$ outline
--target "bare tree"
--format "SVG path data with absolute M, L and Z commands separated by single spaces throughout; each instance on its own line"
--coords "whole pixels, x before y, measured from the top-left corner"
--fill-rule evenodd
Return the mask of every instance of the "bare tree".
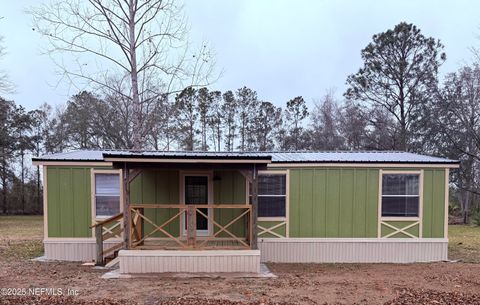
M 343 148 L 343 139 L 340 135 L 340 128 L 339 124 L 340 120 L 340 110 L 335 100 L 333 90 L 324 96 L 320 101 L 316 102 L 314 109 L 311 115 L 312 135 L 312 148 L 318 150 L 337 150 Z
M 429 118 L 430 123 L 426 132 L 431 143 L 429 146 L 434 148 L 433 153 L 441 154 L 461 161 L 461 168 L 454 173 L 454 182 L 458 190 L 458 197 L 463 215 L 463 221 L 467 222 L 473 196 L 480 194 L 478 186 L 480 158 L 480 63 L 476 63 L 463 67 L 457 72 L 447 75 L 444 86 L 436 100 L 428 104 L 424 116 Z
M 344 105 L 340 108 L 340 115 L 338 125 L 339 130 L 345 141 L 345 145 L 347 149 L 356 150 L 364 149 L 366 145 L 366 140 L 367 130 L 369 119 L 368 115 L 361 106 L 351 101 L 346 101 Z
M 181 6 L 173 0 L 58 0 L 28 10 L 33 17 L 34 29 L 50 41 L 46 52 L 51 55 L 68 53 L 73 59 L 68 61 L 51 56 L 64 77 L 76 85 L 80 84 L 112 91 L 112 94 L 121 96 L 132 104 L 133 148 L 138 149 L 142 148 L 149 130 L 145 123 L 146 103 L 161 96 L 181 91 L 186 86 L 210 84 L 214 64 L 208 46 L 204 44 L 195 52 L 191 52 L 187 38 L 188 30 Z M 125 86 L 113 86 L 110 79 L 119 75 Z
M 0 70 L 0 93 L 10 93 L 14 91 L 14 86 L 11 82 L 6 72 L 2 70 Z M 0 60 L 6 53 L 6 49 L 3 44 L 4 37 L 0 35 Z

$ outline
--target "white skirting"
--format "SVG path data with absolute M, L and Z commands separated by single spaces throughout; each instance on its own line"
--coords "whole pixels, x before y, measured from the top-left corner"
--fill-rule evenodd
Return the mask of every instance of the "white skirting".
M 261 262 L 268 262 L 291 263 L 400 263 L 423 262 L 443 261 L 447 260 L 448 252 L 448 239 L 361 239 L 347 238 L 341 239 L 337 238 L 333 239 L 325 238 L 287 238 L 281 239 L 267 238 L 258 240 L 258 245 L 261 252 Z
M 175 273 L 217 273 L 228 272 L 251 273 L 260 273 L 260 250 L 121 250 L 119 253 L 120 272 L 129 274 L 136 273 L 164 273 L 168 272 Z
M 151 264 L 159 264 L 168 261 L 176 266 L 183 264 L 190 266 L 196 271 L 185 271 L 189 268 L 175 267 L 177 271 L 162 271 L 165 272 L 205 272 L 200 265 L 209 264 L 207 269 L 213 272 L 251 272 L 249 271 L 237 271 L 237 266 L 248 265 L 255 259 L 265 262 L 300 263 L 401 263 L 442 261 L 447 260 L 448 246 L 448 239 L 362 239 L 346 238 L 342 239 L 316 238 L 263 238 L 259 238 L 258 243 L 260 251 L 238 250 L 179 251 L 173 250 L 138 250 L 120 251 L 124 257 L 123 261 L 129 264 L 124 268 L 131 268 L 131 262 L 139 261 Z M 71 261 L 95 261 L 95 238 L 49 238 L 44 241 L 45 257 L 49 259 Z M 114 240 L 105 242 L 104 249 L 119 242 Z M 135 258 L 135 253 L 142 253 L 141 259 Z M 170 270 L 168 266 L 158 270 Z M 128 273 L 135 273 L 137 269 L 133 269 Z
M 68 239 L 56 238 L 51 238 L 44 240 L 44 254 L 46 259 L 69 261 L 77 261 L 90 262 L 95 260 L 96 254 L 96 243 L 94 238 L 72 238 Z M 118 241 L 112 240 L 104 242 L 104 249 L 105 249 L 118 243 Z

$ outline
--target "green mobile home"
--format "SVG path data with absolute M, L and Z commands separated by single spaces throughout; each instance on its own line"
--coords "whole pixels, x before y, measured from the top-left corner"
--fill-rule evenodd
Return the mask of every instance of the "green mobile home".
M 165 272 L 227 272 L 231 271 L 258 272 L 261 262 L 418 262 L 447 260 L 448 195 L 449 169 L 458 167 L 458 161 L 403 152 L 189 152 L 82 150 L 33 158 L 33 162 L 43 166 L 44 179 L 45 257 L 51 259 L 78 261 L 95 261 L 100 265 L 111 259 L 117 259 L 122 273 Z

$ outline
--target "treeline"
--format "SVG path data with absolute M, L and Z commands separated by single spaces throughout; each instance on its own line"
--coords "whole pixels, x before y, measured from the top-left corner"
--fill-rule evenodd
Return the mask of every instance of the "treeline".
M 350 103 L 340 104 L 331 92 L 315 102 L 313 109 L 309 109 L 303 97 L 299 96 L 287 101 L 283 107 L 277 106 L 270 102 L 258 99 L 256 91 L 246 87 L 224 92 L 188 87 L 176 95 L 174 99 L 162 99 L 150 104 L 152 111 L 146 111 L 142 119 L 142 123 L 146 132 L 143 136 L 143 149 L 163 150 L 237 151 L 304 150 L 354 150 L 358 149 L 379 150 L 396 149 L 395 140 L 385 132 L 394 127 L 393 121 L 382 121 L 382 124 L 371 124 L 367 117 L 372 115 L 382 120 L 386 114 L 379 109 L 365 115 L 360 106 Z M 52 153 L 75 149 L 133 149 L 133 134 L 128 104 L 111 96 L 101 97 L 91 92 L 84 91 L 75 95 L 64 105 L 58 106 L 54 109 L 45 104 L 40 111 L 46 119 L 41 127 L 44 133 L 43 146 L 46 153 Z
M 83 91 L 73 96 L 63 105 L 52 106 L 45 104 L 38 109 L 29 112 L 10 101 L 0 100 L 2 121 L 0 145 L 1 155 L 0 181 L 2 189 L 0 213 L 40 212 L 41 193 L 38 169 L 29 167 L 29 156 L 78 149 L 134 149 L 140 140 L 142 149 L 165 150 L 239 151 L 356 150 L 400 150 L 440 156 L 461 160 L 461 168 L 452 172 L 451 211 L 458 210 L 466 223 L 471 215 L 480 217 L 479 183 L 480 173 L 480 61 L 476 60 L 441 79 L 437 72 L 446 59 L 443 45 L 436 39 L 424 36 L 413 24 L 401 23 L 391 29 L 373 36 L 372 42 L 362 50 L 363 67 L 346 79 L 347 89 L 341 96 L 332 91 L 308 104 L 301 95 L 285 101 L 269 101 L 260 99 L 254 89 L 243 87 L 222 92 L 203 87 L 188 87 L 179 92 L 168 94 L 153 93 L 146 95 L 135 108 L 130 97 L 125 94 Z
M 40 176 L 40 170 L 38 167 L 34 169 L 30 166 L 30 157 L 39 155 L 46 149 L 45 144 L 45 123 L 47 120 L 45 109 L 41 109 L 27 112 L 22 106 L 17 105 L 13 102 L 0 98 L 0 171 L 1 197 L 0 213 L 4 214 L 11 213 L 19 213 L 36 214 L 42 212 L 42 194 Z
M 143 149 L 162 150 L 240 151 L 301 150 L 381 150 L 396 149 L 395 142 L 386 131 L 394 126 L 393 121 L 387 121 L 382 124 L 371 124 L 361 107 L 350 102 L 342 104 L 336 101 L 332 91 L 316 102 L 310 111 L 302 96 L 295 97 L 285 103 L 284 107 L 277 106 L 270 102 L 259 99 L 255 90 L 246 87 L 224 92 L 188 87 L 171 99 L 163 98 L 150 102 L 148 111 L 144 112 L 142 123 L 147 132 L 143 135 L 144 143 Z M 83 91 L 71 97 L 64 105 L 53 106 L 44 103 L 39 109 L 28 111 L 11 101 L 0 98 L 2 125 L 0 143 L 2 149 L 0 181 L 2 187 L 0 213 L 41 213 L 41 194 L 40 169 L 30 167 L 30 157 L 78 149 L 133 149 L 133 130 L 131 105 L 123 99 L 113 96 L 100 96 L 91 92 Z M 377 117 L 386 114 L 378 109 L 371 114 Z

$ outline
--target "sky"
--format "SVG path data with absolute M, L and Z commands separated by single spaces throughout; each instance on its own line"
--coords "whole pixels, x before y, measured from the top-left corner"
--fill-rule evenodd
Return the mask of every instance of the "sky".
M 233 90 L 246 86 L 256 90 L 260 99 L 282 106 L 290 99 L 300 95 L 312 106 L 312 102 L 322 97 L 327 91 L 334 90 L 337 96 L 341 97 L 346 88 L 345 81 L 348 75 L 356 72 L 362 65 L 360 51 L 370 42 L 373 35 L 391 28 L 402 21 L 416 24 L 424 35 L 440 39 L 445 46 L 447 60 L 440 70 L 442 75 L 456 70 L 463 64 L 470 62 L 472 58 L 471 47 L 480 46 L 480 20 L 478 13 L 480 9 L 480 1 L 402 0 L 381 1 L 367 0 L 289 0 L 185 0 L 185 11 L 190 27 L 190 38 L 195 45 L 207 40 L 216 53 L 216 68 L 223 71 L 222 77 L 210 87 L 216 90 Z M 51 59 L 40 51 L 47 43 L 32 30 L 31 20 L 25 9 L 44 0 L 0 0 L 0 35 L 3 35 L 7 53 L 0 61 L 0 69 L 7 71 L 16 86 L 16 92 L 5 96 L 30 110 L 45 102 L 56 105 L 65 103 L 71 95 L 76 94 L 76 88 L 59 77 L 55 72 Z

